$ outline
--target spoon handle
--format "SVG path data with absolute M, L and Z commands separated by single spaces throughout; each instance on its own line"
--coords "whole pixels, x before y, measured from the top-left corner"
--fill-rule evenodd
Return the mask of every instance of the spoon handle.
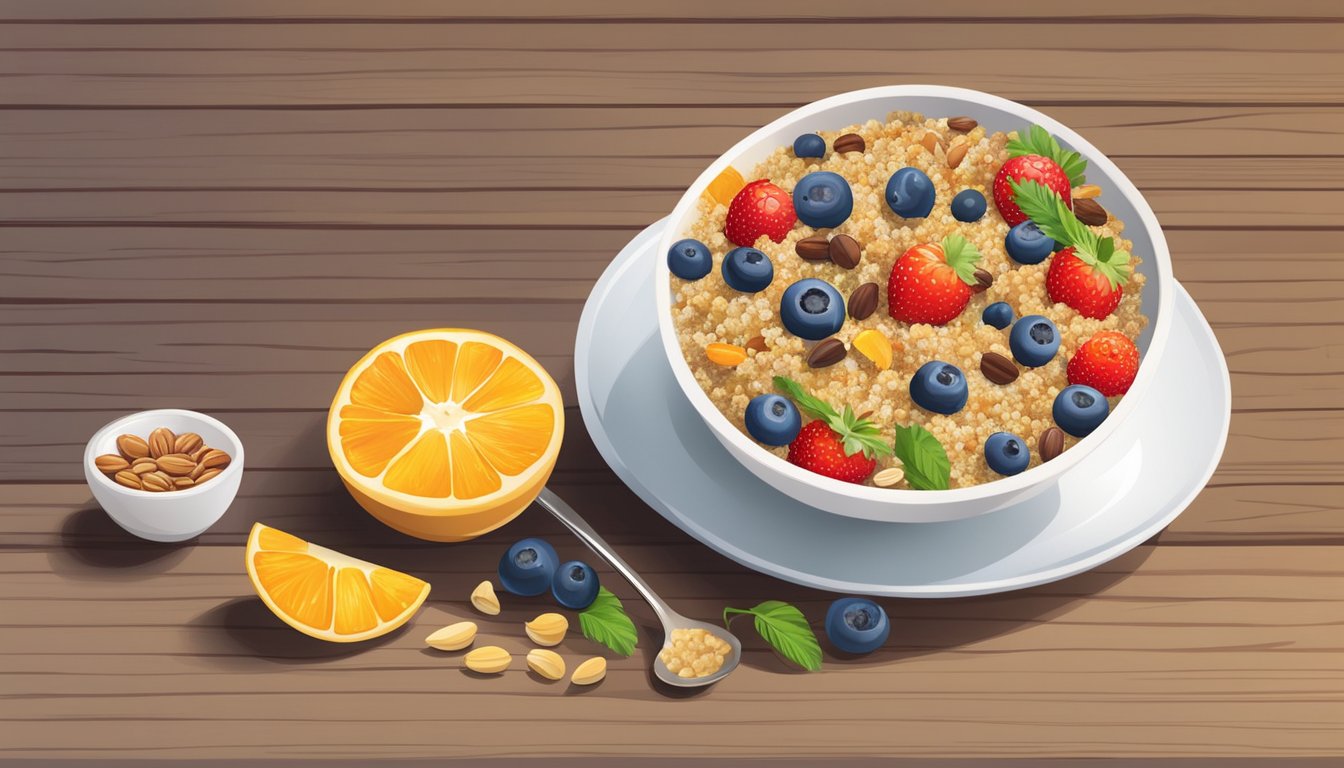
M 579 514 L 548 488 L 543 488 L 535 502 L 547 510 L 568 528 L 592 550 L 602 558 L 629 583 L 633 586 L 653 609 L 666 629 L 676 625 L 675 613 L 653 590 L 602 538 Z

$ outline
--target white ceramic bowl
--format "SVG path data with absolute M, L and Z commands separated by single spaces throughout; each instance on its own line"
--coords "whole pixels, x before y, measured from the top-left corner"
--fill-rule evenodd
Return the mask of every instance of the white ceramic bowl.
M 97 431 L 87 444 L 84 456 L 84 469 L 87 482 L 97 501 L 115 522 L 130 533 L 148 540 L 160 542 L 184 541 L 200 535 L 218 520 L 230 506 L 238 491 L 244 467 L 244 447 L 236 434 L 222 422 L 202 413 L 177 409 L 162 409 L 136 413 L 114 420 Z M 194 432 L 200 435 L 207 445 L 223 450 L 231 456 L 230 464 L 217 476 L 199 486 L 179 491 L 155 493 L 132 489 L 119 485 L 95 467 L 94 460 L 97 456 L 117 453 L 116 438 L 127 433 L 146 438 L 157 427 L 166 427 L 177 433 Z
M 1068 127 L 1042 113 L 1018 103 L 973 90 L 929 85 L 905 85 L 867 89 L 838 95 L 798 108 L 749 135 L 711 164 L 688 189 L 674 209 L 654 255 L 657 260 L 655 286 L 661 340 L 679 386 L 716 437 L 738 461 L 759 478 L 805 504 L 840 515 L 891 522 L 939 522 L 985 514 L 1026 499 L 1048 489 L 1108 437 L 1140 406 L 1160 363 L 1173 315 L 1173 278 L 1167 244 L 1153 212 L 1134 185 L 1110 160 Z M 1141 366 L 1130 390 L 1099 428 L 1055 459 L 1018 475 L 975 486 L 939 491 L 881 489 L 837 481 L 803 470 L 767 451 L 739 431 L 722 415 L 700 388 L 682 354 L 671 316 L 671 292 L 666 257 L 670 245 L 683 237 L 698 216 L 698 199 L 707 185 L 730 164 L 746 174 L 777 147 L 788 145 L 800 134 L 821 130 L 834 131 L 873 119 L 884 121 L 890 112 L 902 110 L 918 112 L 930 117 L 970 116 L 991 131 L 1021 130 L 1034 123 L 1044 126 L 1063 145 L 1081 153 L 1088 162 L 1088 183 L 1102 187 L 1107 209 L 1126 224 L 1125 236 L 1133 242 L 1133 252 L 1143 259 L 1138 270 L 1147 277 L 1141 307 L 1151 321 L 1140 338 Z

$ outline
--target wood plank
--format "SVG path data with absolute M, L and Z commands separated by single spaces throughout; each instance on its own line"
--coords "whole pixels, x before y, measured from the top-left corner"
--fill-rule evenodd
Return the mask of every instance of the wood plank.
M 587 692 L 540 684 L 518 669 L 491 680 L 461 675 L 457 658 L 420 649 L 426 630 L 466 616 L 480 621 L 491 640 L 522 653 L 517 624 L 538 608 L 513 601 L 497 621 L 475 616 L 462 601 L 488 556 L 444 557 L 442 547 L 382 552 L 431 577 L 440 593 L 412 628 L 367 649 L 318 647 L 279 624 L 250 596 L 233 548 L 187 547 L 140 565 L 67 565 L 38 552 L 7 555 L 12 570 L 0 591 L 22 590 L 26 600 L 10 600 L 0 671 L 12 696 L 0 701 L 0 717 L 17 725 L 3 752 L 9 758 L 74 756 L 87 744 L 104 755 L 241 756 L 261 749 L 294 757 L 320 756 L 334 744 L 345 751 L 378 744 L 379 757 L 431 755 L 446 749 L 459 756 L 547 754 L 813 754 L 824 743 L 829 757 L 890 753 L 962 756 L 1128 754 L 1156 755 L 1326 754 L 1339 747 L 1340 671 L 1337 666 L 1339 547 L 1238 547 L 1235 568 L 1220 547 L 1146 547 L 1082 577 L 1020 593 L 960 601 L 884 601 L 898 629 L 889 648 L 859 661 L 830 658 L 826 674 L 794 676 L 745 629 L 747 659 L 742 669 L 690 706 L 677 706 L 648 688 L 645 654 L 613 662 L 607 681 Z M 670 553 L 640 552 L 672 567 L 649 577 L 691 614 L 712 618 L 724 603 L 783 595 L 817 618 L 828 597 L 779 584 L 741 583 L 733 574 L 684 572 Z M 81 739 L 66 753 L 58 734 L 79 718 Z M 591 652 L 592 646 L 575 637 L 561 648 L 571 660 Z M 607 723 L 608 735 L 599 740 L 574 723 Z M 127 720 L 172 723 L 170 728 L 126 728 Z M 651 619 L 641 602 L 629 606 L 642 626 Z M 696 597 L 711 578 L 720 599 Z M 62 611 L 45 608 L 58 595 Z

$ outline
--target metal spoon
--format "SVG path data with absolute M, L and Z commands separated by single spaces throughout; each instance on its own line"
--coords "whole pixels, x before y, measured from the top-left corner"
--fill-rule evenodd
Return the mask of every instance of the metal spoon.
M 724 678 L 738 666 L 741 658 L 741 643 L 734 635 L 722 627 L 688 618 L 671 609 L 633 569 L 567 504 L 547 488 L 543 488 L 535 502 L 550 512 L 633 586 L 653 609 L 662 624 L 664 632 L 664 648 L 669 647 L 672 629 L 700 628 L 726 641 L 731 646 L 721 668 L 712 674 L 701 677 L 689 678 L 680 677 L 664 663 L 659 655 L 654 658 L 653 670 L 658 679 L 671 686 L 686 688 L 707 686 Z

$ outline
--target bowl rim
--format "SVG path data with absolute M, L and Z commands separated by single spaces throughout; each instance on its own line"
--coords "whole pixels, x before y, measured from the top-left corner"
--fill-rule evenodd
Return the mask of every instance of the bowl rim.
M 730 446 L 730 453 L 745 464 L 748 459 L 794 482 L 814 486 L 830 494 L 865 503 L 900 505 L 954 505 L 1013 494 L 1050 482 L 1079 462 L 1118 428 L 1139 403 L 1156 374 L 1170 329 L 1174 307 L 1173 275 L 1167 243 L 1157 217 L 1137 187 L 1104 153 L 1062 122 L 1023 104 L 976 90 L 939 85 L 915 84 L 873 87 L 839 94 L 796 108 L 750 133 L 713 161 L 687 189 L 670 214 L 655 252 L 655 293 L 660 337 L 677 383 L 716 437 Z M 737 158 L 780 129 L 803 122 L 824 111 L 855 102 L 884 101 L 913 97 L 931 97 L 949 99 L 1008 112 L 1040 125 L 1070 145 L 1114 182 L 1116 192 L 1133 206 L 1154 247 L 1150 255 L 1157 275 L 1143 289 L 1157 292 L 1157 313 L 1152 320 L 1152 334 L 1134 382 L 1122 400 L 1097 429 L 1059 456 L 1019 474 L 971 486 L 937 491 L 881 488 L 843 482 L 809 472 L 762 448 L 732 425 L 698 385 L 683 354 L 671 317 L 670 273 L 665 256 L 670 245 L 684 236 L 675 229 L 711 181 Z M 871 119 L 885 119 L 889 112 L 900 109 L 899 105 L 882 106 Z M 825 126 L 822 130 L 838 130 L 846 126 Z
M 234 431 L 221 421 L 204 413 L 183 409 L 168 408 L 139 411 L 124 415 L 109 422 L 95 432 L 86 444 L 84 463 L 86 472 L 101 489 L 109 490 L 127 498 L 139 500 L 157 499 L 172 500 L 187 500 L 209 492 L 213 489 L 225 487 L 222 481 L 242 471 L 244 455 L 243 443 Z M 95 446 L 109 434 L 121 429 L 126 423 L 152 416 L 176 416 L 206 424 L 220 430 L 230 443 L 230 462 L 215 480 L 220 482 L 194 486 L 188 489 L 165 494 L 148 493 L 125 487 L 115 482 L 93 464 L 94 460 L 99 454 Z

